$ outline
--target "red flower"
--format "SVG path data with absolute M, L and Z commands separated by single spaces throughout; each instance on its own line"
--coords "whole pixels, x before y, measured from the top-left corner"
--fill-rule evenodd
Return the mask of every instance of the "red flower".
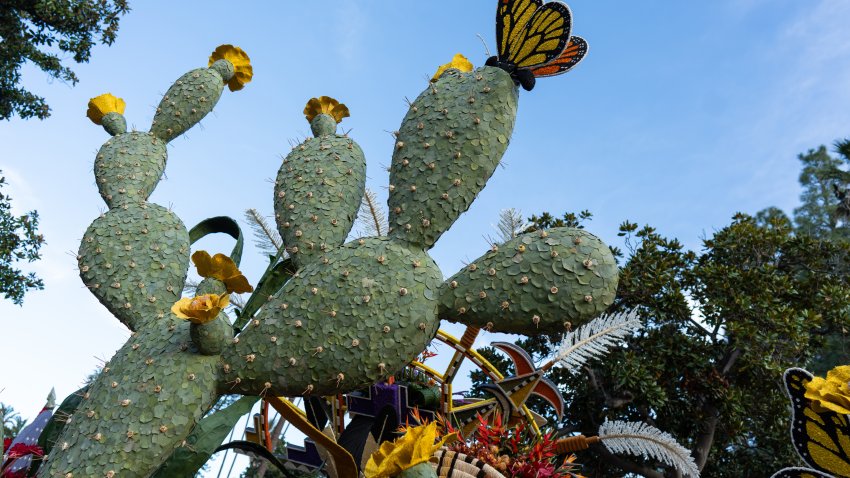
M 18 443 L 11 448 L 8 453 L 8 459 L 16 459 L 25 456 L 30 455 L 34 455 L 40 457 L 44 455 L 43 449 L 37 445 L 29 445 L 22 443 Z

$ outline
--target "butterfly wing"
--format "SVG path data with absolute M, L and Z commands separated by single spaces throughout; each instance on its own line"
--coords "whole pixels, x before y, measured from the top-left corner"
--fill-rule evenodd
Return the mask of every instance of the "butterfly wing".
M 772 475 L 770 478 L 835 478 L 831 475 L 822 473 L 811 469 L 794 467 L 795 468 L 786 468 L 779 471 Z
M 817 413 L 813 410 L 811 401 L 805 397 L 805 385 L 812 380 L 812 375 L 806 371 L 798 368 L 787 369 L 784 375 L 786 390 L 792 404 L 792 418 L 791 431 L 792 441 L 798 453 L 807 464 L 819 471 L 842 477 L 850 477 L 850 424 L 848 416 L 829 411 Z M 818 478 L 822 475 L 810 471 L 799 471 Z M 797 475 L 790 475 L 778 475 L 793 477 Z
M 558 58 L 567 46 L 570 36 L 572 15 L 568 5 L 555 1 L 542 4 L 533 0 L 508 0 L 508 4 L 500 4 L 499 13 L 504 8 L 505 15 L 497 14 L 497 40 L 499 48 L 499 60 L 512 64 L 519 68 L 529 68 L 542 65 Z M 536 10 L 530 10 L 536 6 Z
M 499 58 L 503 59 L 507 57 L 509 39 L 515 36 L 525 28 L 535 11 L 542 6 L 543 0 L 499 0 L 496 18 L 496 38 Z
M 586 55 L 588 51 L 588 44 L 582 37 L 572 36 L 567 47 L 559 57 L 553 61 L 542 66 L 530 69 L 535 77 L 545 77 L 558 75 L 567 72 L 576 66 Z

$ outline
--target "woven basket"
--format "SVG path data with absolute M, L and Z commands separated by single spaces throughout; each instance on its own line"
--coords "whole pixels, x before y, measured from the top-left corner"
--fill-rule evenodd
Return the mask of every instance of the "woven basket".
M 505 476 L 491 466 L 475 458 L 469 456 L 444 449 L 440 449 L 434 455 L 437 460 L 437 464 L 436 471 L 439 478 L 505 478 Z

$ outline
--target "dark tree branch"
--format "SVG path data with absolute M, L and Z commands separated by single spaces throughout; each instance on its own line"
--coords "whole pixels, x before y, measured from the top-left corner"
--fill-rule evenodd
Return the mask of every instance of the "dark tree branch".
M 703 413 L 707 418 L 703 421 L 700 433 L 697 438 L 693 452 L 696 464 L 701 471 L 705 465 L 713 443 L 715 434 L 720 417 L 720 413 L 718 407 L 712 400 L 707 400 L 703 407 Z M 726 377 L 743 352 L 735 346 L 725 356 L 720 362 L 719 373 L 722 377 Z

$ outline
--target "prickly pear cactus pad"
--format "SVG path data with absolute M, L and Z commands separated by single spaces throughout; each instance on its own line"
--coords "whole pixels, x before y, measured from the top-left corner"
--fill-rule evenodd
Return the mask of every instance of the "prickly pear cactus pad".
M 439 321 L 436 312 L 438 288 L 442 282 L 442 275 L 433 260 L 421 250 L 387 238 L 366 238 L 329 251 L 303 269 L 277 293 L 239 337 L 237 343 L 223 354 L 225 377 L 223 392 L 255 394 L 269 392 L 287 396 L 310 394 L 328 395 L 347 392 L 366 386 L 397 372 L 419 354 L 435 335 Z
M 111 207 L 146 201 L 163 175 L 167 158 L 166 142 L 149 133 L 135 132 L 119 134 L 102 146 L 96 157 L 94 168 L 97 185 L 102 198 Z M 124 118 L 113 113 L 106 117 L 116 116 Z
M 365 189 L 366 162 L 362 150 L 356 142 L 344 135 L 336 134 L 337 123 L 348 114 L 348 109 L 332 97 L 311 98 L 304 110 L 315 136 L 296 146 L 283 161 L 275 182 L 274 208 L 277 226 L 291 258 L 297 266 L 302 267 L 327 251 L 342 244 L 351 229 Z
M 238 90 L 252 78 L 252 70 L 249 74 L 243 63 L 249 61 L 247 55 L 240 49 L 231 45 L 222 45 L 211 55 L 209 67 L 192 70 L 180 77 L 167 91 L 156 110 L 150 132 L 167 142 L 180 135 L 196 124 L 210 112 L 221 96 L 225 83 L 231 85 L 231 90 L 235 90 L 232 85 L 239 85 Z M 242 67 L 240 71 L 224 54 L 233 51 L 232 57 Z M 234 77 L 239 81 L 233 82 Z
M 499 68 L 483 67 L 468 73 L 454 68 L 446 69 L 411 105 L 400 127 L 390 169 L 389 201 L 391 236 L 423 248 L 430 248 L 436 241 L 470 205 L 494 171 L 507 147 L 513 129 L 518 101 L 518 92 L 509 74 Z
M 115 317 L 134 331 L 141 329 L 146 323 L 163 318 L 183 289 L 188 267 L 189 236 L 186 228 L 177 216 L 162 206 L 142 202 L 111 209 L 91 224 L 84 235 L 79 252 L 79 268 L 81 277 L 88 288 Z
M 441 290 L 440 303 L 440 317 L 500 332 L 525 334 L 562 332 L 567 321 L 573 326 L 579 326 L 606 310 L 614 301 L 618 280 L 618 268 L 609 248 L 595 236 L 581 229 L 569 228 L 558 228 L 521 235 L 505 244 L 497 246 L 446 281 Z

